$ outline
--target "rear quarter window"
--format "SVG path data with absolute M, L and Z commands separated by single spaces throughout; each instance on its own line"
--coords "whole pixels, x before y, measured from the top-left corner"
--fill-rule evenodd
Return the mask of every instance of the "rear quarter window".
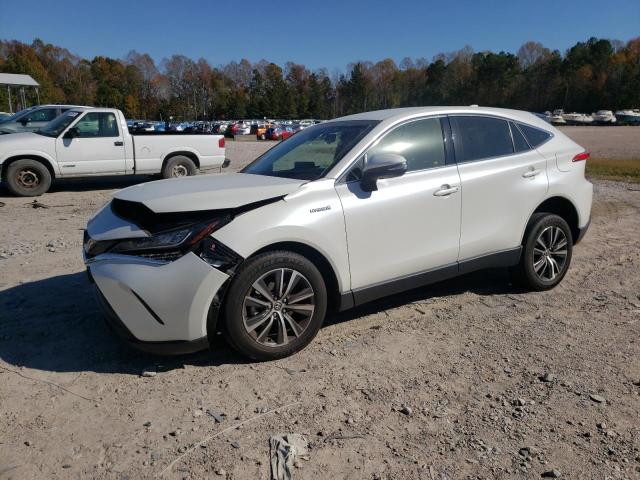
M 477 116 L 450 116 L 454 129 L 454 139 L 456 158 L 458 162 L 468 162 L 514 154 L 514 149 L 510 129 L 507 121 L 498 118 Z
M 535 148 L 541 145 L 547 141 L 552 137 L 552 134 L 546 131 L 527 125 L 518 123 L 518 126 L 527 139 L 530 145 Z

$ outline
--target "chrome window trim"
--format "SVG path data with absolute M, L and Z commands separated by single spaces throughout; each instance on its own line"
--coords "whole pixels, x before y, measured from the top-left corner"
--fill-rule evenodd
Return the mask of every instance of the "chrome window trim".
M 539 145 L 540 146 L 549 141 L 554 137 L 553 133 L 549 131 L 511 118 L 493 114 L 471 113 L 457 114 L 446 115 L 450 118 L 455 117 L 467 117 L 471 116 L 476 117 L 481 117 L 492 118 L 506 121 L 509 128 L 510 135 L 514 152 L 507 154 L 489 157 L 484 157 L 476 159 L 464 161 L 460 161 L 456 156 L 456 164 L 461 165 L 469 164 L 489 160 L 504 158 L 525 153 L 527 152 L 515 152 L 515 147 L 509 124 L 509 122 L 513 122 L 517 127 L 518 123 L 544 132 L 550 135 L 546 141 Z M 530 144 L 528 139 L 524 133 L 520 130 L 532 150 L 537 150 L 537 147 L 532 147 Z M 455 129 L 452 128 L 452 136 L 455 150 L 455 145 L 456 141 L 455 136 Z

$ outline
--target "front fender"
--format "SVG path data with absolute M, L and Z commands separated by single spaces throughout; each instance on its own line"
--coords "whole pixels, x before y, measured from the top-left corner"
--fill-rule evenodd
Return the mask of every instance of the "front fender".
M 43 151 L 27 149 L 22 149 L 20 150 L 16 150 L 0 155 L 0 168 L 3 169 L 5 163 L 16 159 L 25 158 L 36 159 L 46 163 L 52 168 L 56 176 L 60 176 L 60 169 L 54 157 Z
M 213 234 L 216 239 L 246 258 L 265 248 L 278 243 L 291 242 L 303 244 L 316 250 L 324 256 L 331 266 L 338 281 L 338 287 L 341 293 L 348 291 L 351 287 L 347 249 L 347 243 L 343 212 L 336 190 L 332 189 L 321 192 L 317 191 L 276 202 L 242 214 L 235 218 L 232 222 Z

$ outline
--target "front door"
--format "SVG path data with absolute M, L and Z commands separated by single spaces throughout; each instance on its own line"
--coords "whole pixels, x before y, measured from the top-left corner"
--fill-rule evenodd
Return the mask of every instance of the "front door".
M 424 118 L 405 123 L 384 134 L 350 170 L 345 182 L 335 185 L 342 203 L 345 218 L 352 290 L 366 289 L 384 283 L 445 266 L 456 268 L 459 247 L 461 196 L 459 191 L 460 183 L 456 164 L 447 164 L 441 118 Z M 400 177 L 378 180 L 378 190 L 371 192 L 362 191 L 359 179 L 366 157 L 381 152 L 400 154 L 407 159 L 408 171 Z
M 124 137 L 113 112 L 94 112 L 88 111 L 74 124 L 69 128 L 74 128 L 75 136 L 71 138 L 63 133 L 56 141 L 56 153 L 62 176 L 101 174 L 125 174 L 125 158 Z

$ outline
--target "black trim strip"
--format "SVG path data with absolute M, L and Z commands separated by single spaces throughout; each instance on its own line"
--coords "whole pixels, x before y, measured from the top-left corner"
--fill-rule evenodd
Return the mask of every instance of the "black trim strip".
M 130 289 L 131 293 L 135 296 L 146 309 L 155 320 L 162 325 L 165 325 L 161 318 L 153 311 L 150 307 L 134 290 Z
M 349 309 L 349 295 L 353 294 L 353 306 L 358 306 L 373 300 L 452 278 L 481 269 L 505 267 L 516 265 L 520 259 L 522 246 L 516 248 L 490 254 L 451 264 L 399 278 L 386 282 L 354 290 L 341 295 L 341 302 L 339 310 Z
M 469 259 L 459 263 L 459 273 L 460 275 L 487 268 L 494 268 L 507 267 L 515 265 L 520 261 L 522 246 L 517 247 L 517 248 L 494 253 Z
M 441 124 L 444 131 L 444 137 L 446 157 L 445 164 L 448 165 L 452 165 L 456 164 L 455 152 L 453 135 L 450 121 L 448 116 L 443 116 L 445 117 L 441 117 Z

